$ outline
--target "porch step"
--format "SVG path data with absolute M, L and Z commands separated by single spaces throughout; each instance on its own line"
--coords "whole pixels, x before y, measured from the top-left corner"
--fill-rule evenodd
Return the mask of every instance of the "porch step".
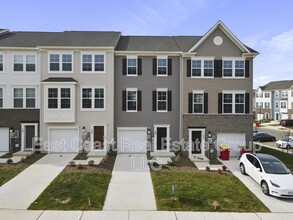
M 107 155 L 107 151 L 102 150 L 100 151 L 92 151 L 87 154 L 87 158 L 94 158 L 103 157 Z
M 196 163 L 201 162 L 205 162 L 209 163 L 210 161 L 207 157 L 203 156 L 189 156 L 189 159 L 193 162 L 198 162 Z
M 150 152 L 150 156 L 153 157 L 166 157 L 170 158 L 175 157 L 175 153 L 173 152 L 163 152 L 158 151 L 154 152 Z
M 13 156 L 16 156 L 23 157 L 31 156 L 35 153 L 33 151 L 20 151 L 13 153 Z

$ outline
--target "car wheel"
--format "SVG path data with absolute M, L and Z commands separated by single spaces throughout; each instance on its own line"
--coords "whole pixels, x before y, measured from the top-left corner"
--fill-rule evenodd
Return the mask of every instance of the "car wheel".
M 241 163 L 240 166 L 240 170 L 241 174 L 246 175 L 245 167 L 243 163 Z
M 290 149 L 292 147 L 288 144 L 286 147 L 286 149 Z
M 266 181 L 262 181 L 261 186 L 262 191 L 265 195 L 269 195 L 269 187 Z

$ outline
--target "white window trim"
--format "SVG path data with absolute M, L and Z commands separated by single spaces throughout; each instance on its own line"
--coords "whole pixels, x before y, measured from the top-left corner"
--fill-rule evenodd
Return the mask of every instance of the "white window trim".
M 70 51 L 66 52 L 68 51 L 52 51 L 48 52 L 48 72 L 49 74 L 62 73 L 66 73 L 64 74 L 68 73 L 69 74 L 74 72 L 74 52 Z M 70 71 L 62 71 L 62 55 L 66 55 L 64 54 L 68 55 L 67 54 L 72 56 L 72 70 Z M 52 54 L 58 54 L 59 56 L 59 71 L 51 71 L 50 68 L 50 55 L 54 55 Z
M 126 112 L 138 112 L 138 89 L 136 88 L 126 88 Z M 128 92 L 130 91 L 135 91 L 136 93 L 136 110 L 128 110 Z
M 3 70 L 1 71 L 0 69 L 0 73 L 4 73 L 5 71 L 5 57 L 4 52 L 0 52 L 0 56 L 1 54 L 3 58 Z
M 161 77 L 167 77 L 168 75 L 168 56 L 157 56 L 157 67 L 156 74 L 157 72 L 156 76 Z M 158 72 L 159 65 L 158 64 L 158 59 L 166 59 L 166 74 L 162 75 L 159 75 Z
M 156 91 L 156 111 L 159 112 L 168 112 L 168 88 L 157 88 Z M 158 100 L 159 102 L 158 97 L 158 92 L 166 92 L 166 110 L 158 110 Z
M 275 93 L 275 97 L 278 98 L 279 98 L 279 91 L 276 91 Z
M 227 79 L 244 79 L 245 77 L 245 58 L 239 57 L 222 57 L 222 78 Z M 244 72 L 243 76 L 239 77 L 241 76 L 235 76 L 236 68 L 235 69 L 236 63 L 235 65 L 236 61 L 244 61 Z M 224 76 L 224 61 L 232 61 L 232 76 Z
M 235 90 L 230 90 L 232 91 L 227 90 L 223 90 L 222 93 L 222 114 L 229 115 L 229 114 L 232 115 L 230 114 L 237 115 L 244 115 L 245 113 L 245 103 L 246 105 L 245 95 L 246 91 L 240 90 L 239 91 Z M 243 94 L 244 96 L 244 102 L 243 104 L 244 108 L 244 112 L 242 113 L 235 113 L 235 104 L 236 106 L 235 99 L 235 95 L 238 94 Z M 232 113 L 224 113 L 224 94 L 232 94 Z
M 37 72 L 38 64 L 37 66 L 38 60 L 38 58 L 37 53 L 27 52 L 24 53 L 18 52 L 11 54 L 12 58 L 11 56 L 12 69 L 11 69 L 14 74 L 24 74 L 22 73 L 29 74 L 36 74 Z M 35 56 L 35 71 L 26 71 L 26 66 L 27 62 L 26 61 L 26 57 L 27 55 L 31 55 Z M 23 58 L 23 63 L 22 61 L 23 67 L 23 71 L 14 71 L 14 56 L 17 55 L 21 55 Z M 4 69 L 4 63 L 3 64 L 3 71 Z M 1 70 L 0 72 L 2 73 Z M 4 57 L 3 60 L 4 61 Z
M 287 101 L 280 101 L 280 109 L 287 109 L 287 105 Z M 282 103 L 286 103 L 285 104 L 286 107 L 284 108 L 282 108 Z
M 35 86 L 13 86 L 12 89 L 12 108 L 15 109 L 36 109 L 40 108 L 38 106 L 38 88 Z M 31 108 L 33 107 L 26 107 L 26 89 L 35 89 L 35 107 Z M 22 96 L 23 102 L 23 107 L 14 107 L 14 98 L 15 100 L 14 93 L 14 89 L 23 89 L 23 98 Z M 4 89 L 3 92 L 4 93 Z M 4 94 L 2 95 L 4 96 Z M 4 102 L 3 103 L 4 105 Z
M 80 66 L 80 70 L 82 74 L 105 74 L 106 72 L 106 52 L 104 51 L 98 52 L 100 51 L 94 52 L 88 52 L 84 51 L 80 53 L 80 61 L 81 65 Z M 104 71 L 95 71 L 95 58 L 94 56 L 96 55 L 104 55 Z M 83 71 L 83 55 L 92 55 L 92 71 Z
M 213 79 L 214 77 L 214 63 L 215 57 L 193 57 L 191 60 L 191 78 L 198 78 Z M 204 61 L 207 60 L 213 60 L 213 76 L 204 76 Z M 201 62 L 201 76 L 193 76 L 192 73 L 192 61 L 195 60 L 200 60 Z
M 275 109 L 279 109 L 280 108 L 279 103 L 279 101 L 275 101 Z
M 72 105 L 74 104 L 73 100 L 75 97 L 74 93 L 74 89 L 72 87 L 68 86 L 56 86 L 52 85 L 45 88 L 47 91 L 46 109 L 46 110 L 51 111 L 67 111 L 72 110 L 76 107 Z M 70 90 L 70 108 L 61 108 L 61 89 L 67 89 L 69 88 Z M 54 89 L 56 88 L 58 93 L 57 96 L 57 108 L 49 108 L 49 95 L 48 90 L 50 89 Z
M 139 76 L 138 75 L 138 56 L 127 56 L 126 59 L 126 76 L 133 77 Z M 133 74 L 128 74 L 128 59 L 136 59 L 136 74 L 135 75 Z
M 80 92 L 80 110 L 83 111 L 98 111 L 98 112 L 102 111 L 106 111 L 106 86 L 83 86 L 85 87 L 81 87 Z M 95 100 L 94 95 L 94 90 L 96 89 L 104 89 L 104 108 L 94 108 L 94 104 Z M 89 108 L 83 108 L 82 104 L 83 98 L 83 89 L 90 89 L 92 90 L 91 105 L 93 107 Z
M 193 90 L 192 93 L 192 114 L 200 115 L 204 114 L 204 90 Z M 202 113 L 195 113 L 194 110 L 194 103 L 195 105 L 194 100 L 194 94 L 201 94 L 203 95 L 202 104 Z
M 281 94 L 281 98 L 288 98 L 288 91 L 282 91 Z

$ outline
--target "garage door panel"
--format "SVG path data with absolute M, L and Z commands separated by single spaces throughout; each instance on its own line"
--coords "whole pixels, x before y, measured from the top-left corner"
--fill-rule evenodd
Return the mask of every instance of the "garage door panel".
M 246 146 L 245 135 L 244 133 L 218 133 L 217 136 L 217 141 L 216 143 L 218 148 L 221 146 L 229 146 L 230 148 L 230 156 L 238 157 L 240 154 L 240 150 L 242 146 Z
M 61 129 L 55 128 L 57 129 L 49 129 L 49 142 L 48 149 L 46 149 L 50 152 L 78 152 L 79 150 L 79 140 L 78 129 Z
M 133 128 L 131 129 L 122 129 L 117 131 L 117 147 L 118 153 L 146 153 L 147 147 L 147 139 L 146 130 L 144 129 L 139 129 Z
M 0 152 L 8 152 L 9 150 L 9 128 L 0 128 Z

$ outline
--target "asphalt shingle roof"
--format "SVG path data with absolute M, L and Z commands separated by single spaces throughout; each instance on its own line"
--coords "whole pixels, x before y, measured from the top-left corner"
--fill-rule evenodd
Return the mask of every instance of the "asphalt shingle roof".
M 76 82 L 78 81 L 71 77 L 51 77 L 47 79 L 42 81 L 43 82 Z
M 261 87 L 263 91 L 280 90 L 286 89 L 290 89 L 293 85 L 293 80 L 285 80 L 281 81 L 274 81 L 267 84 Z
M 72 47 L 70 46 L 93 47 L 114 47 L 117 43 L 121 32 L 110 32 L 96 31 L 98 32 L 92 31 L 66 31 L 64 32 L 12 32 L 0 37 L 0 47 L 26 47 L 49 46 L 65 46 Z
M 175 36 L 172 38 L 174 38 L 178 45 L 184 53 L 185 52 L 186 52 L 190 50 L 202 37 L 203 36 Z

